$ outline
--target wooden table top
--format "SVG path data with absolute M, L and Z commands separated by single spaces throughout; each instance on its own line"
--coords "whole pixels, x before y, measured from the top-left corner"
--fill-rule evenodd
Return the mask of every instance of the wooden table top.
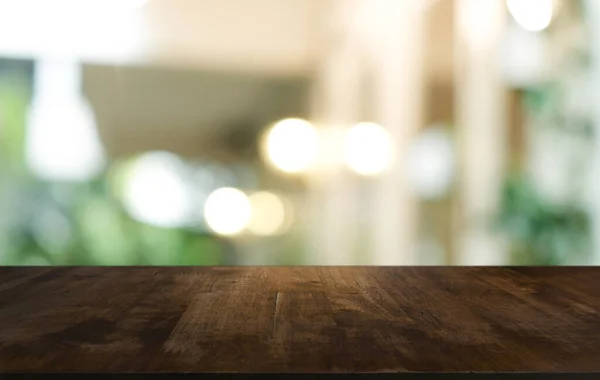
M 360 267 L 159 267 L 105 268 L 91 267 L 18 268 L 0 267 L 0 372 L 64 371 L 91 372 L 279 372 L 530 371 L 600 371 L 600 268 L 536 268 L 430 267 L 426 268 Z

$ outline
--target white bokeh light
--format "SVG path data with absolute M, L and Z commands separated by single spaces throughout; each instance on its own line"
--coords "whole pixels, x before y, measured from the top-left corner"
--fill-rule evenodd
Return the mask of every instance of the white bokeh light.
M 554 0 L 507 0 L 507 6 L 510 13 L 517 23 L 523 28 L 529 31 L 534 32 L 542 31 L 548 27 L 551 24 L 554 13 Z
M 211 193 L 206 200 L 204 208 L 204 216 L 207 226 L 214 232 L 219 235 L 230 236 L 236 235 L 242 232 L 248 225 L 250 221 L 252 209 L 251 204 L 247 196 L 240 190 L 233 188 L 220 188 Z
M 374 123 L 359 123 L 348 130 L 345 137 L 344 146 L 344 153 L 345 161 L 348 167 L 355 172 L 361 175 L 370 176 L 379 174 L 385 171 L 392 165 L 394 157 L 394 150 L 392 137 L 384 128 Z
M 442 197 L 448 193 L 453 179 L 455 167 L 454 154 L 451 138 L 443 128 L 434 127 L 426 130 L 416 137 L 412 144 L 407 157 L 407 170 L 410 181 L 415 192 L 423 199 L 436 199 Z
M 123 199 L 125 207 L 131 217 L 141 222 L 158 227 L 169 228 L 174 228 L 186 226 L 190 222 L 190 218 L 194 208 L 188 186 L 181 175 L 181 163 L 175 155 L 165 152 L 151 152 L 143 155 L 135 161 L 130 169 L 130 177 L 124 182 Z
M 285 119 L 275 124 L 268 132 L 265 139 L 265 153 L 268 159 L 275 167 L 284 172 L 289 173 L 302 173 L 309 169 L 314 163 L 317 157 L 319 148 L 319 136 L 314 126 L 307 121 L 300 119 Z
M 269 192 L 259 192 L 251 195 L 249 199 L 252 207 L 252 215 L 248 227 L 251 232 L 259 236 L 270 236 L 279 234 L 285 232 L 289 224 L 290 215 L 290 211 L 284 199 L 277 195 Z
M 551 59 L 549 59 L 549 42 L 546 36 L 540 33 L 533 33 L 513 24 L 508 26 L 505 33 L 502 49 L 502 59 L 501 61 L 504 78 L 510 85 L 518 88 L 522 88 L 534 86 L 544 82 L 551 73 L 552 68 Z

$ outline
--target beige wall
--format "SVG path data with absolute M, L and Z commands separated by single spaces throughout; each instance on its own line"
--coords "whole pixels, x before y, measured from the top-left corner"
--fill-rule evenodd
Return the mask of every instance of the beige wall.
M 146 64 L 187 67 L 192 68 L 263 72 L 273 75 L 310 75 L 320 61 L 326 47 L 330 45 L 331 31 L 337 21 L 332 12 L 333 0 L 149 0 L 145 7 L 132 11 L 100 7 L 104 2 L 98 0 L 87 2 L 76 0 L 20 0 L 0 3 L 0 55 L 7 54 L 26 58 L 49 52 L 69 53 L 91 63 L 126 64 Z M 451 21 L 452 0 L 437 0 L 430 19 L 431 36 L 428 42 L 428 58 L 436 76 L 448 75 L 452 69 L 448 59 L 452 51 L 451 37 L 448 33 L 448 25 Z M 31 13 L 30 8 L 40 11 Z
M 145 11 L 145 18 L 149 32 L 149 59 L 163 63 L 199 66 L 205 68 L 225 68 L 268 71 L 272 73 L 292 73 L 305 72 L 313 68 L 322 45 L 324 21 L 329 0 L 254 0 L 250 1 L 230 0 L 152 0 Z
M 322 41 L 323 17 L 330 1 L 325 0 L 149 0 L 145 7 L 132 11 L 122 7 L 106 8 L 101 0 L 86 2 L 78 0 L 19 0 L 0 3 L 0 56 L 4 54 L 26 58 L 49 53 L 68 54 L 92 62 L 115 63 L 146 63 L 176 65 L 205 68 L 225 68 L 268 71 L 272 73 L 292 73 L 305 72 L 313 66 Z

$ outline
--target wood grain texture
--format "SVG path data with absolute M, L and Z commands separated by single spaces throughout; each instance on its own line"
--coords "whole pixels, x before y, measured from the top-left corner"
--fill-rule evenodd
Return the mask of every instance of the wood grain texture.
M 68 371 L 89 372 L 273 372 L 506 371 L 600 371 L 600 268 L 489 268 L 451 267 L 445 268 L 339 267 L 226 267 L 204 268 L 179 267 L 89 268 L 5 268 L 0 268 L 0 372 Z

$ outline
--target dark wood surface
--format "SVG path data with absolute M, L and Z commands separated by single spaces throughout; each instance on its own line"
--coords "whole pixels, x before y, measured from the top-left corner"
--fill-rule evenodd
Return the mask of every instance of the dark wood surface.
M 112 268 L 0 268 L 0 372 L 30 371 L 243 372 L 275 372 L 502 371 L 600 371 L 600 268 L 451 268 L 332 267 Z

